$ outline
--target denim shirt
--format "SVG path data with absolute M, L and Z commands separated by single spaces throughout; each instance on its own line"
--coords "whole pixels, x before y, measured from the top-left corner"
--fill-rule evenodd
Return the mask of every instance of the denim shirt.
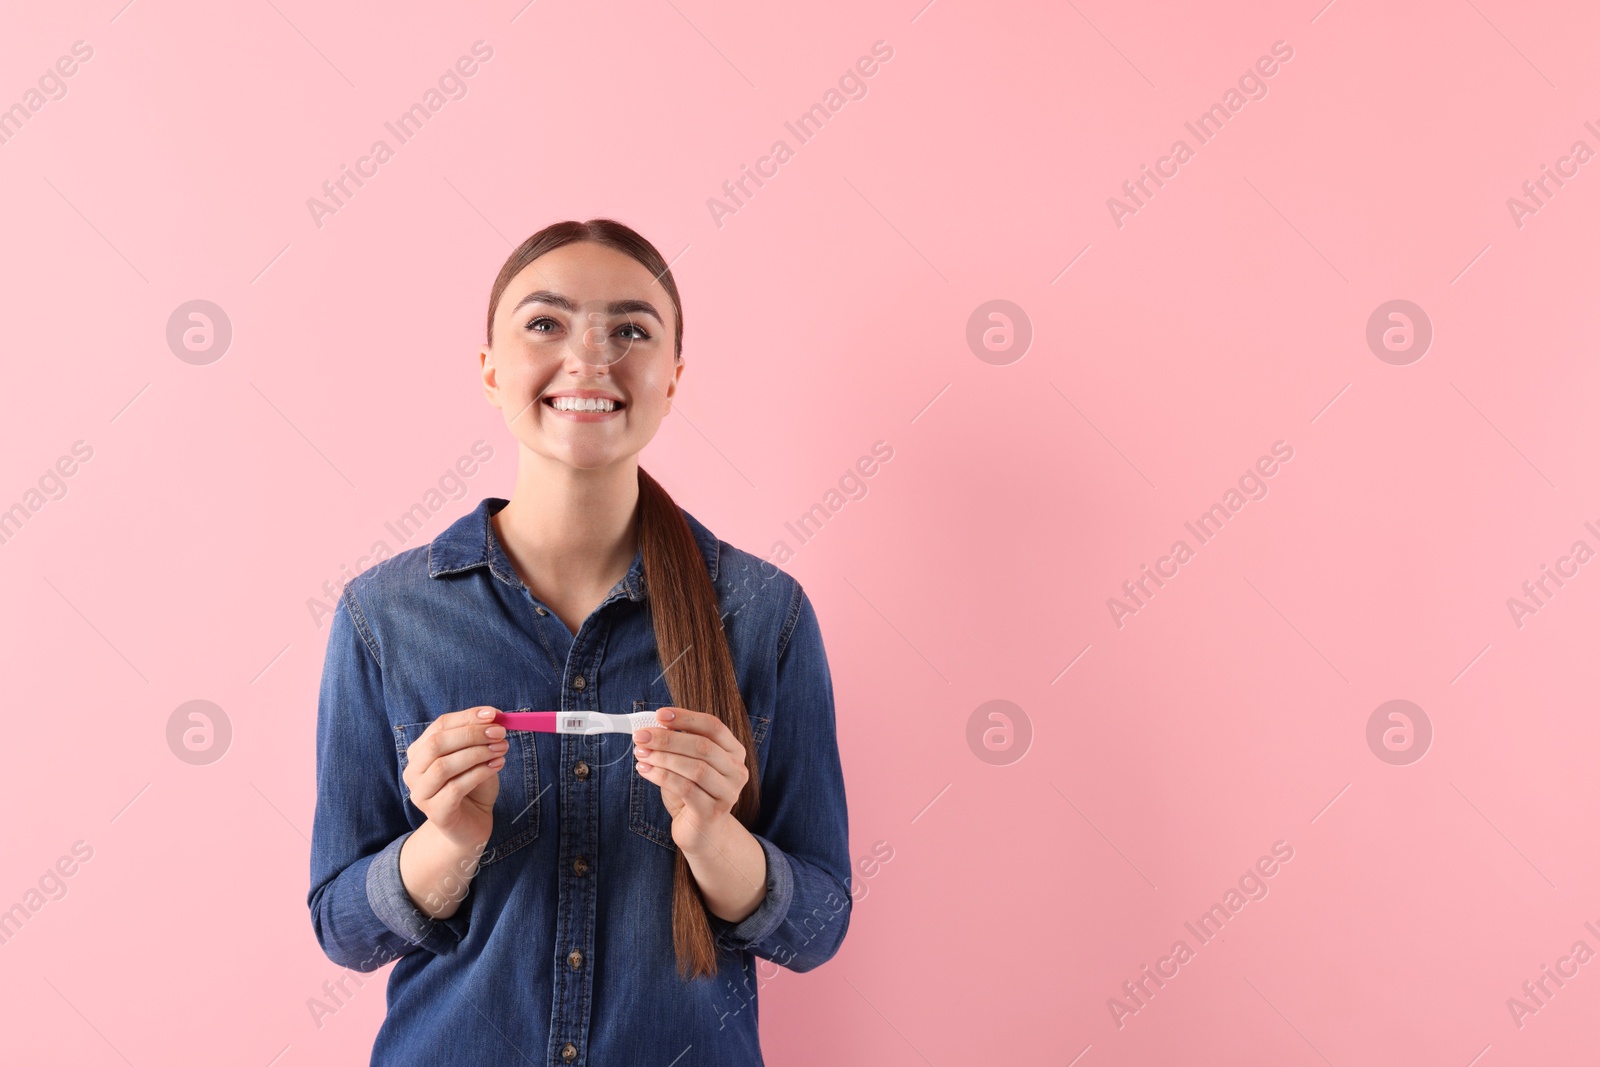
M 398 854 L 408 835 L 425 821 L 402 779 L 408 747 L 437 716 L 482 704 L 505 710 L 591 710 L 624 714 L 672 704 L 654 638 L 641 555 L 575 633 L 527 589 L 504 552 L 489 518 L 508 502 L 489 497 L 428 544 L 389 558 L 346 584 L 333 617 L 319 698 L 316 763 L 317 782 L 308 903 L 317 940 L 333 962 L 364 973 L 395 962 L 371 1061 L 373 1065 L 757 1065 L 763 1062 L 758 1040 L 756 959 L 807 972 L 834 956 L 846 932 L 851 906 L 846 804 L 829 670 L 816 614 L 800 584 L 786 572 L 720 540 L 684 510 L 714 586 L 757 753 L 761 810 L 751 829 L 766 856 L 766 895 L 754 912 L 736 924 L 707 913 L 718 947 L 719 973 L 686 982 L 677 975 L 670 925 L 675 844 L 659 787 L 637 773 L 631 735 L 568 736 L 510 730 L 490 839 L 457 913 L 439 921 L 420 911 L 401 883 Z

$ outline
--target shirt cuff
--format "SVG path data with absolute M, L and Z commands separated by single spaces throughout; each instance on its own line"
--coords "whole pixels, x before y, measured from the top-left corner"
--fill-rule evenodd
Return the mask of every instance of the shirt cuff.
M 763 849 L 767 866 L 766 896 L 754 912 L 736 924 L 708 912 L 708 917 L 719 945 L 733 951 L 743 951 L 769 937 L 786 920 L 794 895 L 794 879 L 791 864 L 786 854 L 770 841 L 759 834 L 752 834 Z
M 471 899 L 471 887 L 455 913 L 447 919 L 435 919 L 420 910 L 410 896 L 401 877 L 399 860 L 402 847 L 413 831 L 408 831 L 376 854 L 367 871 L 366 887 L 368 902 L 374 913 L 387 927 L 413 945 L 440 954 L 451 952 L 467 934 Z

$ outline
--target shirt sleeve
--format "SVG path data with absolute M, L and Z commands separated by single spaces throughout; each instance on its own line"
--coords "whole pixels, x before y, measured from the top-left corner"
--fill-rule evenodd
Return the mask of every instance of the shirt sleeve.
M 851 908 L 847 806 L 837 738 L 832 684 L 818 620 L 808 597 L 796 582 L 790 610 L 778 641 L 777 690 L 769 737 L 769 757 L 760 784 L 760 813 L 751 829 L 767 858 L 767 894 L 755 911 L 737 924 L 707 913 L 719 946 L 735 951 L 747 951 L 798 972 L 809 971 L 830 959 L 837 951 L 847 930 Z
M 419 949 L 448 953 L 466 936 L 474 894 L 471 886 L 457 911 L 449 919 L 435 920 L 419 909 L 403 885 L 399 868 L 400 850 L 412 831 L 398 779 L 398 757 L 383 698 L 382 670 L 358 603 L 347 585 L 333 614 L 319 696 L 316 741 L 317 792 L 313 828 L 308 903 L 316 936 L 326 955 L 336 964 L 366 973 Z

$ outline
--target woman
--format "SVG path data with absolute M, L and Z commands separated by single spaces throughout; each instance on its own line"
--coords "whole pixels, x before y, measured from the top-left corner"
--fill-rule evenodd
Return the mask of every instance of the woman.
M 316 806 L 308 902 L 318 940 L 333 962 L 362 972 L 395 962 L 372 1064 L 759 1065 L 756 959 L 809 971 L 837 952 L 850 918 L 847 818 L 829 671 L 817 619 L 807 595 L 790 575 L 718 539 L 637 465 L 670 405 L 683 370 L 681 302 L 673 277 L 655 247 L 628 227 L 603 219 L 555 224 L 528 238 L 504 263 L 490 295 L 486 342 L 479 352 L 483 388 L 520 446 L 511 499 L 487 498 L 433 540 L 368 570 L 345 586 L 333 619 L 319 699 Z M 560 735 L 504 729 L 495 712 L 527 710 L 655 712 L 659 726 L 627 734 Z

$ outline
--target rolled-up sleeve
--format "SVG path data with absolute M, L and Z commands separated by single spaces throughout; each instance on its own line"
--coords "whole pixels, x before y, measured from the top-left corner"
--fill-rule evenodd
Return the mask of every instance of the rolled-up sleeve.
M 474 894 L 471 888 L 452 917 L 438 921 L 423 913 L 411 899 L 400 877 L 399 854 L 411 831 L 398 781 L 398 759 L 384 704 L 381 665 L 358 602 L 347 585 L 333 615 L 319 696 L 316 742 L 317 795 L 313 827 L 308 902 L 315 934 L 325 954 L 335 963 L 362 972 L 371 971 L 420 948 L 437 953 L 449 952 L 466 936 Z
M 809 971 L 835 955 L 848 927 L 851 908 L 847 806 L 837 737 L 833 688 L 817 616 L 803 589 L 796 583 L 777 647 L 777 684 L 765 769 L 760 782 L 760 813 L 751 829 L 767 858 L 766 896 L 754 912 L 736 924 L 713 915 L 709 918 L 719 946 L 735 951 L 746 951 L 796 971 Z

